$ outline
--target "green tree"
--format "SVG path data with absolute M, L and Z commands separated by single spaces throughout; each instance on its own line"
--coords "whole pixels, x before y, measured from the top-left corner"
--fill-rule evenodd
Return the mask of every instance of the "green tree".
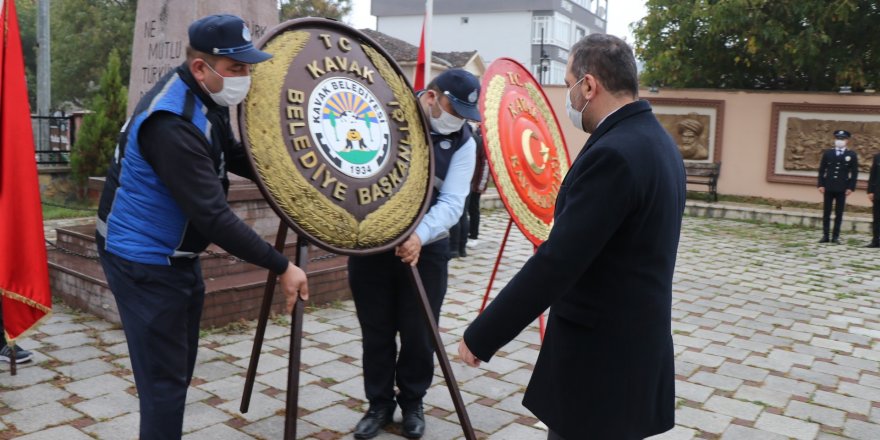
M 880 8 L 877 0 L 647 0 L 648 15 L 634 26 L 637 55 L 646 63 L 641 82 L 675 87 L 690 87 L 801 90 L 834 90 L 843 85 L 849 85 L 855 90 L 880 83 Z
M 93 112 L 86 115 L 71 154 L 71 168 L 74 179 L 81 189 L 85 188 L 89 176 L 102 176 L 106 173 L 108 164 L 117 143 L 120 128 L 125 123 L 127 102 L 127 88 L 123 82 L 121 74 L 121 63 L 118 51 L 114 50 L 109 55 L 107 65 L 100 79 L 100 85 L 97 93 L 89 104 Z
M 37 7 L 35 0 L 18 0 L 16 3 L 19 29 L 24 57 L 30 108 L 34 112 L 36 109 L 36 67 L 37 63 L 36 54 L 37 45 L 36 34 L 36 29 Z
M 108 65 L 109 54 L 115 50 L 120 58 L 119 73 L 127 85 L 129 78 L 133 29 L 136 12 L 136 0 L 64 0 L 52 2 L 51 10 L 52 72 L 52 100 L 54 105 L 67 101 L 71 101 L 81 106 L 89 101 L 96 92 L 104 67 Z
M 281 3 L 280 17 L 281 21 L 304 17 L 325 17 L 340 20 L 350 12 L 352 7 L 351 0 L 282 0 Z

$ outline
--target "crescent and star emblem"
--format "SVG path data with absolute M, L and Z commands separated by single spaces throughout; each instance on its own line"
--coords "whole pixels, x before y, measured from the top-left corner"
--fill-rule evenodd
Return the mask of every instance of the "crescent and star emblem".
M 522 132 L 521 144 L 522 150 L 526 160 L 533 172 L 537 174 L 542 174 L 546 168 L 546 164 L 548 160 L 550 150 L 543 141 L 540 144 L 540 152 L 542 160 L 540 165 L 537 164 L 533 156 L 531 145 L 531 138 L 538 139 L 531 129 L 527 129 Z

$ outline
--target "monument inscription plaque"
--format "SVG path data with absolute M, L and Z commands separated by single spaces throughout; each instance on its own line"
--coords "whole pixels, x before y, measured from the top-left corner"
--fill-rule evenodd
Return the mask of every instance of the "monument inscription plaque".
M 188 41 L 188 27 L 195 20 L 207 15 L 223 13 L 233 14 L 243 18 L 247 24 L 254 41 L 260 40 L 267 30 L 278 23 L 278 8 L 276 0 L 241 0 L 231 1 L 209 0 L 156 0 L 138 2 L 134 33 L 128 100 L 128 114 L 132 112 L 139 99 L 165 74 L 185 61 Z

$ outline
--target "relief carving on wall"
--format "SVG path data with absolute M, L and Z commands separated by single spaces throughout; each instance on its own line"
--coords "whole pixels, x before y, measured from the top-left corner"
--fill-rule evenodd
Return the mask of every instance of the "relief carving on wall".
M 856 152 L 859 156 L 860 172 L 869 173 L 872 156 L 880 152 L 880 122 L 842 121 L 789 117 L 787 121 L 787 129 L 785 134 L 784 157 L 784 169 L 791 171 L 818 171 L 819 165 L 823 151 L 833 147 L 833 131 L 840 129 L 848 131 L 853 135 L 847 148 Z
M 710 155 L 709 138 L 710 116 L 695 113 L 683 114 L 657 114 L 656 116 L 662 125 L 671 136 L 678 146 L 683 158 L 687 160 L 707 160 Z

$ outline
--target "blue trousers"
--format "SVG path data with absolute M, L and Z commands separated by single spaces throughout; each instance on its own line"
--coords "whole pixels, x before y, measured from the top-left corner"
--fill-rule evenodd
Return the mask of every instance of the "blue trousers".
M 434 347 L 430 330 L 424 317 L 417 291 L 411 282 L 408 265 L 403 264 L 392 250 L 376 255 L 348 258 L 349 281 L 363 337 L 363 362 L 365 394 L 371 406 L 393 406 L 396 402 L 403 409 L 415 408 L 420 403 L 432 381 L 434 370 Z M 419 260 L 418 267 L 434 317 L 438 319 L 442 303 L 447 289 L 449 239 L 443 239 L 422 248 Z M 395 337 L 400 334 L 400 348 L 399 353 Z M 396 382 L 400 394 L 395 395 L 394 388 Z
M 99 255 L 109 286 L 115 298 L 126 337 L 140 405 L 140 440 L 175 440 L 181 438 L 186 395 L 193 373 L 198 346 L 199 326 L 205 291 L 200 262 L 196 259 L 173 266 L 147 265 L 129 261 L 103 250 Z

